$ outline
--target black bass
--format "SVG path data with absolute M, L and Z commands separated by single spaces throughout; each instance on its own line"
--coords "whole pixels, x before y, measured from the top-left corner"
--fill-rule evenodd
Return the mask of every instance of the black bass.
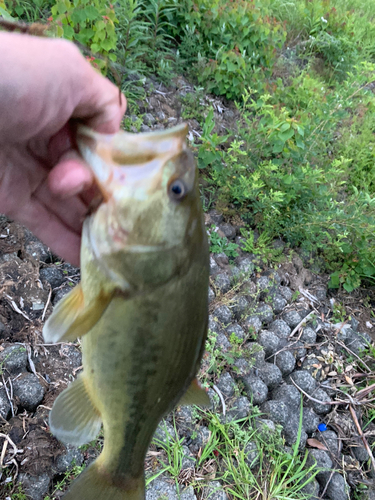
M 207 332 L 208 308 L 209 251 L 198 187 L 198 175 L 193 156 L 186 144 L 187 126 L 181 125 L 169 130 L 144 134 L 119 133 L 115 135 L 102 135 L 84 127 L 78 128 L 77 141 L 81 154 L 92 170 L 104 201 L 84 221 L 81 251 L 81 283 L 59 302 L 43 328 L 45 342 L 71 341 L 82 336 L 83 372 L 56 400 L 50 415 L 50 431 L 63 442 L 78 446 L 93 441 L 104 424 L 104 447 L 100 456 L 73 483 L 65 498 L 71 500 L 141 500 L 145 499 L 144 460 L 149 444 L 160 420 L 178 404 L 209 404 L 208 396 L 195 379 L 203 352 Z

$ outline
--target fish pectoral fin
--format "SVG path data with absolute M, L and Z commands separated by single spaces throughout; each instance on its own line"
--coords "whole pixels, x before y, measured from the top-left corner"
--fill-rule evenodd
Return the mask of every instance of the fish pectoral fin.
M 77 379 L 68 386 L 56 399 L 49 417 L 49 424 L 51 433 L 61 441 L 66 444 L 73 444 L 77 446 L 86 444 L 95 439 L 99 432 L 101 427 L 101 416 L 92 401 L 84 383 L 84 376 L 80 375 Z
M 81 474 L 72 484 L 66 495 L 64 496 L 64 500 L 145 500 L 145 484 L 143 474 L 139 477 L 126 481 L 121 481 L 121 478 L 113 478 L 113 482 L 110 475 L 105 473 L 105 468 L 102 466 L 100 457 L 85 470 Z
M 194 405 L 206 407 L 211 405 L 209 397 L 207 393 L 201 386 L 196 378 L 192 382 L 187 390 L 177 405 Z
M 112 294 L 99 293 L 96 300 L 91 300 L 89 304 L 84 304 L 84 296 L 81 284 L 78 284 L 75 288 L 66 295 L 56 306 L 44 326 L 43 331 L 44 341 L 53 343 L 61 341 L 72 341 L 88 332 L 96 323 L 100 318 L 111 300 Z

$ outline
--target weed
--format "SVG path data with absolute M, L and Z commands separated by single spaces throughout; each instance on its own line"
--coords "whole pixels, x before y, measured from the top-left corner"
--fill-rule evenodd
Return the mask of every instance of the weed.
M 215 230 L 215 226 L 212 226 L 210 236 L 210 251 L 213 253 L 225 253 L 228 257 L 232 259 L 238 256 L 238 245 L 232 242 L 228 241 L 226 237 L 221 237 Z

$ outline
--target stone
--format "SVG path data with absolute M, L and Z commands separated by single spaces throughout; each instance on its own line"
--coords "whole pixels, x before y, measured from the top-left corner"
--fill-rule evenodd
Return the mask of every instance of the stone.
M 219 273 L 220 269 L 220 268 L 212 255 L 210 255 L 210 273 L 211 275 L 215 275 L 215 274 Z
M 48 493 L 49 487 L 51 480 L 47 473 L 37 476 L 33 476 L 29 474 L 25 473 L 20 473 L 17 482 L 21 485 L 24 492 L 30 500 L 43 500 Z
M 225 294 L 229 291 L 231 287 L 231 283 L 229 278 L 227 274 L 223 273 L 217 273 L 213 280 L 215 286 L 221 294 Z
M 249 257 L 245 257 L 239 262 L 238 267 L 241 273 L 248 274 L 250 274 L 254 272 L 255 266 L 251 258 Z
M 212 332 L 217 334 L 221 332 L 222 332 L 222 328 L 219 322 L 211 315 L 209 315 L 208 324 L 208 330 Z
M 255 426 L 260 435 L 261 439 L 269 439 L 270 435 L 274 434 L 276 431 L 275 423 L 271 420 L 263 418 L 257 418 L 255 421 Z
M 271 390 L 277 387 L 282 381 L 282 376 L 281 372 L 277 366 L 271 363 L 266 362 L 263 366 L 259 368 L 259 376 L 266 385 Z
M 208 485 L 203 488 L 202 496 L 201 497 L 202 499 L 213 500 L 229 500 L 229 499 L 222 486 L 218 481 L 212 481 L 208 483 Z
M 223 351 L 227 352 L 228 351 L 232 348 L 232 346 L 230 342 L 227 338 L 224 333 L 220 332 L 217 335 L 215 347 L 218 348 L 219 348 Z
M 300 341 L 295 341 L 290 343 L 293 344 L 293 350 L 296 360 L 299 360 L 305 357 L 307 353 L 307 351 L 305 347 L 304 348 L 304 343 Z
M 245 340 L 245 333 L 242 327 L 237 323 L 234 323 L 226 327 L 225 331 L 228 338 L 231 339 L 232 336 L 235 336 L 236 339 L 243 341 Z
M 155 432 L 153 437 L 153 441 L 156 445 L 156 446 L 160 448 L 161 447 L 161 443 L 165 445 L 166 445 L 172 441 L 175 437 L 175 430 L 174 428 L 167 420 L 163 419 L 159 424 Z
M 213 316 L 221 323 L 224 325 L 229 325 L 232 321 L 232 313 L 228 306 L 224 305 L 219 305 L 219 306 L 215 308 L 213 312 Z
M 232 366 L 234 372 L 236 377 L 246 377 L 248 376 L 254 372 L 254 368 L 253 367 L 254 363 L 250 360 L 244 358 L 240 358 L 236 360 Z
M 258 377 L 254 376 L 249 376 L 242 379 L 245 387 L 246 392 L 251 401 L 253 405 L 260 405 L 267 400 L 268 392 L 268 388 L 266 384 Z
M 278 353 L 275 358 L 275 362 L 277 366 L 280 370 L 282 374 L 283 378 L 284 377 L 288 375 L 294 370 L 296 361 L 294 356 L 293 355 L 290 351 L 285 350 Z
M 299 414 L 301 401 L 301 395 L 299 391 L 293 386 L 288 385 L 284 383 L 283 385 L 274 390 L 272 394 L 272 399 L 275 400 L 283 401 L 290 409 Z
M 273 318 L 273 312 L 272 307 L 266 304 L 260 304 L 255 311 L 254 315 L 259 318 L 262 323 L 266 325 L 268 325 L 272 322 Z
M 283 311 L 287 304 L 287 301 L 279 294 L 275 294 L 275 295 L 272 299 L 272 308 L 275 314 L 279 314 Z
M 245 397 L 241 396 L 234 401 L 231 407 L 227 412 L 227 421 L 229 422 L 235 420 L 239 420 L 248 417 L 250 410 L 250 404 L 249 400 Z
M 311 408 L 305 407 L 303 409 L 303 426 L 307 434 L 312 434 L 317 431 L 317 428 L 320 422 L 320 419 Z
M 300 490 L 302 494 L 306 495 L 306 497 L 310 500 L 319 500 L 319 493 L 320 487 L 318 481 L 314 478 L 312 481 L 307 484 Z M 303 481 L 307 479 L 303 478 Z
M 250 336 L 253 333 L 258 333 L 262 327 L 262 323 L 258 316 L 256 316 L 252 315 L 245 318 L 243 322 L 243 326 L 245 330 L 245 331 L 249 332 Z
M 194 455 L 195 454 L 200 450 L 198 449 L 203 449 L 209 441 L 211 436 L 211 432 L 208 428 L 204 426 L 200 426 L 198 429 L 196 437 L 192 440 L 192 444 L 188 447 Z
M 185 488 L 180 485 L 177 491 L 176 483 L 170 480 L 166 477 L 160 476 L 150 483 L 146 491 L 146 500 L 196 500 L 193 487 L 189 486 Z
M 25 347 L 21 345 L 12 345 L 5 348 L 0 354 L 0 367 L 5 370 L 10 374 L 16 374 L 27 371 L 27 365 L 28 359 L 27 352 Z
M 182 458 L 182 464 L 181 462 L 182 469 L 190 469 L 195 467 L 196 459 L 190 451 L 188 447 L 184 445 L 182 448 L 183 457 Z
M 54 266 L 50 266 L 52 267 L 45 267 L 39 270 L 39 276 L 41 280 L 42 281 L 46 281 L 50 284 L 52 288 L 56 288 L 60 286 L 65 280 L 65 276 L 62 270 Z
M 215 294 L 213 290 L 209 286 L 208 293 L 208 299 L 209 305 L 215 298 Z
M 269 357 L 276 353 L 278 350 L 279 343 L 280 339 L 279 338 L 276 334 L 271 331 L 267 330 L 261 330 L 258 335 L 258 343 L 263 347 L 265 354 L 266 357 Z
M 323 368 L 320 362 L 317 358 L 311 357 L 313 358 L 305 358 L 302 364 L 302 369 L 309 372 L 313 377 L 315 380 L 320 381 L 322 377 L 323 373 Z
M 317 449 L 308 449 L 308 455 L 306 463 L 306 468 L 316 465 L 318 469 L 323 469 L 317 473 L 317 478 L 320 484 L 324 483 L 325 475 L 325 471 L 330 471 L 333 465 L 332 461 L 329 455 L 326 451 Z
M 324 301 L 327 297 L 327 289 L 325 288 L 318 288 L 314 293 L 315 297 L 320 301 Z
M 219 213 L 214 209 L 213 209 L 208 212 L 214 224 L 219 225 L 222 223 L 223 219 L 223 215 Z
M 156 120 L 154 116 L 150 113 L 145 113 L 143 116 L 143 122 L 147 125 L 151 126 L 155 124 L 156 122 Z
M 229 264 L 229 260 L 228 256 L 224 253 L 223 252 L 215 255 L 214 258 L 217 264 L 221 267 L 223 267 Z
M 294 385 L 292 381 L 293 380 L 297 386 L 307 393 L 307 394 L 312 395 L 312 394 L 316 388 L 316 382 L 314 378 L 310 374 L 310 373 L 304 370 L 300 370 L 292 373 L 287 377 L 286 382 L 291 385 Z
M 274 321 L 269 325 L 269 329 L 273 331 L 275 333 L 281 338 L 288 338 L 291 332 L 291 328 L 282 319 L 278 319 Z
M 196 421 L 193 415 L 191 406 L 179 406 L 175 411 L 175 416 L 178 430 L 182 435 L 187 434 L 191 434 L 194 429 Z
M 257 447 L 256 443 L 252 441 L 250 441 L 245 445 L 244 450 L 244 460 L 245 462 L 249 467 L 251 469 L 255 467 L 259 464 L 260 460 L 260 454 Z
M 368 453 L 366 449 L 363 445 L 361 440 L 358 437 L 356 445 L 349 446 L 354 455 L 356 459 L 360 462 L 367 462 L 370 458 Z
M 55 305 L 68 293 L 72 290 L 72 287 L 68 286 L 65 286 L 56 290 L 53 294 L 52 301 L 53 306 L 57 306 Z
M 351 320 L 350 325 L 351 323 L 351 327 L 355 333 L 356 332 L 357 332 L 359 325 L 359 321 L 354 317 L 352 317 Z
M 312 397 L 318 401 L 322 401 L 322 403 L 317 403 L 316 401 L 310 400 L 309 399 L 308 405 L 313 408 L 313 409 L 316 413 L 320 415 L 324 415 L 330 412 L 332 408 L 330 404 L 323 404 L 323 402 L 330 402 L 331 400 L 330 396 L 322 389 L 318 388 L 312 393 Z
M 224 396 L 229 398 L 234 396 L 236 384 L 232 377 L 231 376 L 228 372 L 226 372 L 222 374 L 218 380 L 216 385 L 220 391 Z
M 337 435 L 334 431 L 330 430 L 327 430 L 323 432 L 317 432 L 316 439 L 326 446 L 326 447 L 332 455 L 337 456 L 339 455 L 339 443 Z
M 244 295 L 240 295 L 238 296 L 237 296 L 231 301 L 229 305 L 235 318 L 239 320 L 246 310 L 248 308 L 249 304 L 247 300 Z
M 13 381 L 13 391 L 15 396 L 18 397 L 21 407 L 28 411 L 34 411 L 37 407 L 42 401 L 44 397 L 44 387 L 40 383 L 38 377 L 31 373 L 25 373 L 19 378 Z
M 250 342 L 246 344 L 246 346 L 249 355 L 253 361 L 255 366 L 258 368 L 262 367 L 265 361 L 265 355 L 264 351 L 262 347 L 259 343 L 255 342 Z
M 290 418 L 290 414 L 289 410 L 287 406 L 284 402 L 280 401 L 272 400 L 268 400 L 261 406 L 261 410 L 264 414 L 268 415 L 271 420 L 276 423 L 281 425 L 283 427 L 287 425 Z
M 33 239 L 26 242 L 25 247 L 25 251 L 38 261 L 45 262 L 50 261 L 52 256 L 49 248 L 45 245 L 39 240 L 33 237 Z
M 151 129 L 148 125 L 144 124 L 141 124 L 140 128 L 140 132 L 150 132 L 151 130 Z
M 329 483 L 326 490 L 326 496 L 331 500 L 345 500 L 349 499 L 348 489 L 349 489 L 347 485 L 343 476 L 337 472 L 335 472 L 330 479 Z M 328 473 L 325 474 L 328 476 Z
M 293 310 L 292 310 L 285 312 L 282 317 L 282 318 L 287 324 L 291 329 L 293 329 L 300 323 L 302 319 L 300 315 L 297 311 Z
M 256 283 L 258 291 L 261 292 L 268 291 L 272 284 L 268 277 L 266 276 L 262 276 L 256 280 Z
M 285 286 L 280 286 L 279 289 L 280 293 L 287 302 L 289 302 L 292 300 L 293 294 L 292 290 L 289 287 Z
M 227 238 L 230 240 L 234 240 L 236 235 L 236 228 L 230 224 L 228 223 L 224 223 L 219 225 L 219 229 L 225 236 Z
M 70 470 L 75 466 L 81 466 L 84 458 L 82 452 L 77 448 L 71 445 L 67 445 L 66 452 L 58 456 L 56 460 L 55 467 L 56 472 L 62 474 Z
M 299 437 L 299 443 L 298 448 L 301 450 L 305 448 L 307 439 L 307 434 L 302 424 L 302 428 L 300 430 L 300 416 L 298 410 L 294 412 L 290 411 L 289 419 L 287 423 L 284 427 L 283 432 L 285 439 L 286 443 L 291 446 L 295 445 Z
M 313 329 L 309 327 L 305 327 L 302 331 L 302 336 L 301 334 L 300 340 L 308 344 L 312 344 L 316 343 L 317 334 L 316 333 Z
M 3 419 L 7 420 L 11 415 L 11 408 L 6 392 L 4 388 L 3 388 L 1 389 L 0 390 L 0 415 Z

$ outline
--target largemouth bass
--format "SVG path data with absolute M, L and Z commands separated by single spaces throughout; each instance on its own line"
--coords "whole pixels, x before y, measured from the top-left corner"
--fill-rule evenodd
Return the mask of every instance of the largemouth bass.
M 209 404 L 207 393 L 200 387 L 195 378 L 204 348 L 207 330 L 208 302 L 209 252 L 198 187 L 198 176 L 193 156 L 186 144 L 186 126 L 182 125 L 166 131 L 143 134 L 120 133 L 110 136 L 98 134 L 84 127 L 78 129 L 77 140 L 81 154 L 91 168 L 104 201 L 84 220 L 81 251 L 81 283 L 59 302 L 43 328 L 45 342 L 71 341 L 82 335 L 83 373 L 57 397 L 50 415 L 50 431 L 65 444 L 82 445 L 95 439 L 103 423 L 104 446 L 101 454 L 73 483 L 65 498 L 71 500 L 141 500 L 145 498 L 144 461 L 149 444 L 160 420 L 178 404 Z

